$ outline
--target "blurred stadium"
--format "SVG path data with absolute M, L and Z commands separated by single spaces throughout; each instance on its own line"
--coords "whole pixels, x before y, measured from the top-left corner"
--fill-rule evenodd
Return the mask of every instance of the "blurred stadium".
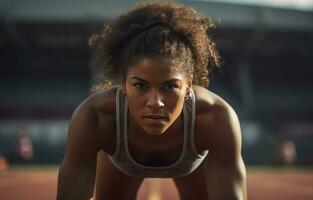
M 274 0 L 270 1 L 244 0 L 213 1 L 205 0 L 176 1 L 191 6 L 203 14 L 211 17 L 218 23 L 213 35 L 224 62 L 223 66 L 213 74 L 209 88 L 227 100 L 237 112 L 241 122 L 243 137 L 243 156 L 247 166 L 294 166 L 308 168 L 313 167 L 313 0 Z M 93 54 L 87 43 L 87 38 L 93 33 L 100 31 L 105 24 L 139 1 L 129 0 L 120 1 L 114 0 L 94 0 L 90 1 L 76 0 L 27 0 L 0 0 L 0 158 L 5 159 L 8 165 L 27 164 L 37 165 L 44 164 L 60 164 L 65 150 L 67 126 L 73 110 L 89 95 L 89 88 L 94 82 L 94 72 L 90 60 Z

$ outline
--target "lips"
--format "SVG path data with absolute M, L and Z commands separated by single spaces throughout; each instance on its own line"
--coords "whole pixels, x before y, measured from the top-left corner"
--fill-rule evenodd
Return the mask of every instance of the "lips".
M 157 120 L 160 119 L 158 120 L 162 119 L 166 119 L 168 118 L 164 115 L 157 115 L 153 114 L 155 115 L 146 115 L 142 118 L 153 119 Z

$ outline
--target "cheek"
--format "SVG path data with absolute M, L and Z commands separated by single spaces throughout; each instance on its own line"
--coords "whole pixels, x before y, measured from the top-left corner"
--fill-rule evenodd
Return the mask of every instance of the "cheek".
M 184 103 L 184 95 L 180 94 L 176 94 L 178 95 L 173 96 L 170 98 L 169 99 L 167 104 L 167 108 L 168 110 L 174 118 L 178 117 L 182 110 Z
M 139 112 L 143 109 L 144 105 L 143 99 L 141 99 L 133 95 L 128 95 L 127 99 L 128 103 L 129 110 L 135 115 L 141 113 Z
M 184 103 L 184 95 L 181 91 L 177 91 L 165 96 L 164 101 L 165 99 L 165 108 L 169 114 L 170 116 L 170 120 L 171 122 L 175 121 L 180 114 L 182 110 Z

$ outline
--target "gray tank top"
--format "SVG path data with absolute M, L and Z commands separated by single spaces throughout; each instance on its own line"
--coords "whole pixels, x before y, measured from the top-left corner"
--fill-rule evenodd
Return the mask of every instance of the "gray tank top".
M 195 96 L 193 90 L 191 90 L 191 98 L 185 102 L 183 109 L 184 130 L 183 131 L 183 146 L 181 154 L 178 160 L 171 164 L 167 166 L 162 166 L 158 167 L 152 166 L 147 166 L 139 163 L 134 160 L 129 152 L 127 134 L 127 117 L 128 107 L 127 100 L 126 96 L 122 94 L 120 88 L 118 87 L 116 95 L 116 118 L 117 140 L 115 152 L 112 156 L 108 155 L 109 158 L 116 167 L 126 174 L 134 177 L 147 178 L 173 178 L 177 177 L 184 176 L 194 171 L 203 161 L 209 152 L 207 150 L 201 155 L 197 153 L 195 146 L 194 138 L 195 104 Z

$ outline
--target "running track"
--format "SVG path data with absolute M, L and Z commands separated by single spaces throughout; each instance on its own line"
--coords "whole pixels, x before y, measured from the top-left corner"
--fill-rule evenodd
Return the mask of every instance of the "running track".
M 313 200 L 313 170 L 307 170 L 303 171 L 299 170 L 285 170 L 281 171 L 277 170 L 248 170 L 248 199 L 251 200 L 295 200 Z M 0 199 L 7 200 L 55 200 L 56 193 L 57 169 L 43 170 L 44 169 L 35 170 L 20 170 L 9 170 L 4 172 L 0 172 Z M 178 195 L 174 185 L 170 179 L 146 179 L 138 192 L 137 200 L 178 200 Z

